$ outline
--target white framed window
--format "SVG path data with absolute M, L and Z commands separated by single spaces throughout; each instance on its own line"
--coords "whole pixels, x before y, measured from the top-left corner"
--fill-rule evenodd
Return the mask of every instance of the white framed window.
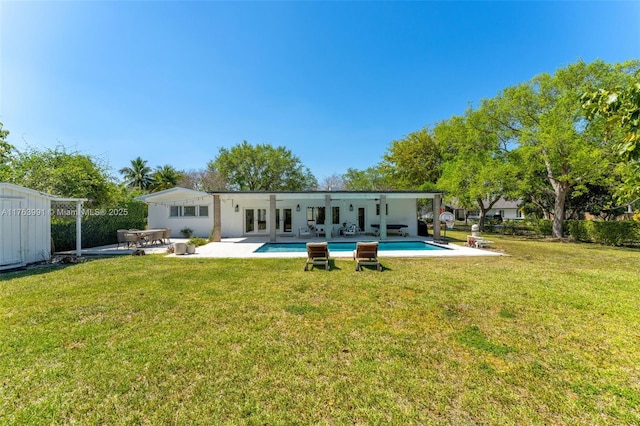
M 169 217 L 173 218 L 180 217 L 200 217 L 204 218 L 209 216 L 209 206 L 205 205 L 199 205 L 201 206 L 193 205 L 187 205 L 183 206 L 169 206 Z
M 170 211 L 169 216 L 172 217 L 178 217 L 182 216 L 182 206 L 170 206 Z

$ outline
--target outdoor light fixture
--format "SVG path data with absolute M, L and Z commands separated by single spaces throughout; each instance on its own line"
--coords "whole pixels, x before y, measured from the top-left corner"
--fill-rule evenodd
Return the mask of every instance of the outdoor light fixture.
M 239 206 L 237 203 L 235 207 L 235 212 L 239 212 Z
M 299 203 L 296 207 L 296 211 L 299 212 L 300 211 L 300 207 Z
M 353 206 L 354 205 L 350 204 L 349 209 L 349 211 L 353 211 Z

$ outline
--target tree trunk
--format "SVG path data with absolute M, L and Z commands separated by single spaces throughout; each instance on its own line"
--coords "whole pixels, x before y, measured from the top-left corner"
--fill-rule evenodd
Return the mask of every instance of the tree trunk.
M 554 214 L 553 221 L 552 236 L 555 238 L 563 238 L 563 222 L 565 214 L 565 206 L 566 196 L 568 192 L 569 186 L 563 183 L 557 183 L 554 185 L 555 195 Z

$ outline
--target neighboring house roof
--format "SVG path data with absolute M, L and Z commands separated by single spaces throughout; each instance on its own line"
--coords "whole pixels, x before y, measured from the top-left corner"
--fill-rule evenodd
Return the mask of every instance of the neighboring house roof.
M 519 199 L 515 200 L 507 200 L 501 197 L 491 208 L 492 210 L 501 209 L 518 209 L 523 201 Z M 456 206 L 455 201 L 448 205 L 453 209 L 464 209 L 464 207 Z M 488 199 L 483 201 L 488 202 Z

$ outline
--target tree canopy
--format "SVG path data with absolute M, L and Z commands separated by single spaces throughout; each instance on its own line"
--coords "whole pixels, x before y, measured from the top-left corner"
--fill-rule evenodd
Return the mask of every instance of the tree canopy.
M 473 110 L 469 109 L 463 117 L 455 116 L 438 124 L 435 129 L 436 138 L 445 149 L 442 154 L 444 161 L 443 171 L 437 186 L 448 191 L 449 196 L 455 198 L 456 204 L 471 209 L 475 206 L 480 210 L 480 226 L 483 230 L 485 215 L 501 197 L 507 198 L 514 193 L 516 182 L 514 166 L 510 159 L 509 152 L 502 143 L 498 133 L 490 131 L 491 125 L 490 118 L 484 109 Z
M 181 173 L 176 170 L 173 166 L 168 164 L 160 167 L 157 167 L 151 176 L 151 181 L 150 186 L 151 192 L 156 192 L 172 188 L 177 186 L 181 178 Z
M 494 98 L 483 102 L 482 106 L 497 125 L 496 130 L 503 133 L 507 139 L 516 144 L 521 160 L 521 175 L 524 182 L 540 185 L 541 190 L 554 196 L 553 225 L 553 237 L 561 237 L 567 197 L 580 194 L 587 189 L 588 184 L 596 185 L 602 182 L 613 172 L 609 147 L 603 143 L 603 126 L 596 124 L 587 127 L 579 96 L 595 81 L 606 82 L 619 80 L 625 72 L 624 68 L 610 66 L 602 61 L 590 63 L 578 62 L 558 70 L 552 75 L 546 73 L 534 77 L 531 81 L 505 89 Z M 536 180 L 541 176 L 546 176 L 545 180 Z
M 6 138 L 9 134 L 9 131 L 3 129 L 3 124 L 4 123 L 0 122 L 0 166 L 1 166 L 9 161 L 11 154 L 13 150 L 13 146 L 6 142 Z
M 65 197 L 87 198 L 97 205 L 103 205 L 111 202 L 117 191 L 115 185 L 110 179 L 107 166 L 93 157 L 75 152 L 68 152 L 63 148 L 41 150 L 31 149 L 14 154 L 9 161 L 10 167 L 4 173 L 0 180 L 6 181 L 44 192 Z
M 380 166 L 382 172 L 395 189 L 402 190 L 412 190 L 432 186 L 436 183 L 441 174 L 441 166 L 442 160 L 439 146 L 431 131 L 425 127 L 419 131 L 410 133 L 402 139 L 392 141 L 387 151 L 383 156 L 383 161 Z
M 290 150 L 284 147 L 274 147 L 268 144 L 250 145 L 246 140 L 242 143 L 229 149 L 221 148 L 217 157 L 209 163 L 208 167 L 219 171 L 225 179 L 228 184 L 229 189 L 245 191 L 314 190 L 317 186 L 316 178 L 312 174 Z
M 210 167 L 203 169 L 198 169 L 183 171 L 179 174 L 181 175 L 178 185 L 179 186 L 200 191 L 211 191 L 224 190 L 228 187 L 223 176 L 216 170 Z
M 130 166 L 119 169 L 119 173 L 123 175 L 125 185 L 131 188 L 137 189 L 140 191 L 145 191 L 149 189 L 153 182 L 152 169 L 147 165 L 147 161 L 142 159 L 140 156 L 135 159 L 130 161 Z

